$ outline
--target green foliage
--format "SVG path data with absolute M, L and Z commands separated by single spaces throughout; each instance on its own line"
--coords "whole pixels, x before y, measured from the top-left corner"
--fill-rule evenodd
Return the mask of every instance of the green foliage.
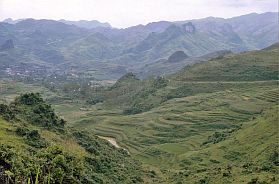
M 153 80 L 151 86 L 152 84 L 152 87 L 156 88 L 154 89 L 159 89 L 167 86 L 168 82 L 168 80 L 163 77 L 157 76 L 159 77 L 157 77 Z
M 31 123 L 47 128 L 51 129 L 63 130 L 63 128 L 65 124 L 65 120 L 59 118 L 55 113 L 51 105 L 47 104 L 43 99 L 39 93 L 26 93 L 16 98 L 14 102 L 12 102 L 9 106 L 13 113 Z
M 272 154 L 271 154 L 269 159 L 274 165 L 279 166 L 279 156 L 278 151 L 273 151 Z
M 98 103 L 102 103 L 104 101 L 102 97 L 98 96 L 94 97 L 90 97 L 87 101 L 88 104 L 93 105 L 97 104 Z
M 45 182 L 48 180 L 52 183 L 68 183 L 76 183 L 80 179 L 81 175 L 83 169 L 81 163 L 78 159 L 64 151 L 59 147 L 49 147 L 41 150 L 37 153 L 27 152 L 28 153 L 22 152 L 18 153 L 15 148 L 6 146 L 1 144 L 0 147 L 0 155 L 1 165 L 5 170 L 6 172 L 10 172 L 12 177 L 10 179 L 11 181 L 22 182 L 26 182 L 31 179 L 31 182 L 40 183 Z
M 203 145 L 211 143 L 215 144 L 224 140 L 234 132 L 239 129 L 241 128 L 239 127 L 234 129 L 224 131 L 222 132 L 214 132 L 214 134 L 209 136 L 207 141 L 206 141 L 202 144 L 205 144 Z
M 9 106 L 4 104 L 0 104 L 0 114 L 5 120 L 10 121 L 14 119 L 15 118 L 15 114 L 14 113 L 10 108 Z
M 123 113 L 123 114 L 128 115 L 136 114 L 148 111 L 149 110 L 154 106 L 151 104 L 137 103 L 137 102 L 133 104 L 132 107 L 129 108 L 124 110 Z
M 140 163 L 136 161 L 131 160 L 130 156 L 126 150 L 120 149 L 115 149 L 113 146 L 101 141 L 98 141 L 97 139 L 85 132 L 74 132 L 73 134 L 79 144 L 87 150 L 92 155 L 85 157 L 86 168 L 88 168 L 86 171 L 86 176 L 83 181 L 87 183 L 93 180 L 98 183 L 141 183 L 143 182 L 142 177 L 142 173 Z
M 50 125 L 55 129 L 45 129 L 45 126 L 34 122 L 30 115 L 34 116 L 38 115 L 42 118 L 47 118 L 49 122 L 54 121 L 58 118 L 50 106 L 43 101 L 33 99 L 33 94 L 23 95 L 10 105 L 17 118 L 15 122 L 6 124 L 10 127 L 5 131 L 9 131 L 9 136 L 20 137 L 21 142 L 14 145 L 5 142 L 0 144 L 0 181 L 5 181 L 19 183 L 46 183 L 53 184 L 57 183 L 66 184 L 86 183 L 90 184 L 99 183 L 142 183 L 142 169 L 139 162 L 133 160 L 126 150 L 121 149 L 117 149 L 105 141 L 100 139 L 95 136 L 90 136 L 89 133 L 74 131 L 71 133 L 68 129 L 64 128 L 63 132 L 57 130 L 55 123 Z M 0 141 L 6 135 L 1 128 L 0 133 Z M 10 107 L 4 105 L 5 109 Z M 61 143 L 64 138 L 66 141 Z M 22 96 L 25 96 L 23 101 Z M 71 148 L 66 147 L 71 145 Z
M 35 105 L 40 104 L 44 102 L 43 99 L 39 93 L 27 93 L 23 94 L 15 99 L 15 104 L 22 105 Z
M 37 148 L 42 148 L 47 146 L 47 142 L 41 137 L 38 131 L 39 130 L 29 130 L 28 128 L 24 127 L 18 127 L 16 130 L 16 134 L 23 137 L 26 143 L 31 146 Z
M 164 97 L 166 102 L 168 99 L 169 101 L 169 99 L 182 97 L 189 96 L 193 94 L 193 87 L 189 85 L 185 85 L 181 86 L 177 88 L 170 91 L 169 94 L 168 94 Z

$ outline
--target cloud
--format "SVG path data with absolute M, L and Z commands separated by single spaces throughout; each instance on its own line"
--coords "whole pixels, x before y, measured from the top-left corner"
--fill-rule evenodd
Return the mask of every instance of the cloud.
M 260 13 L 270 11 L 278 11 L 278 4 L 277 0 L 206 0 L 0 0 L 0 19 L 11 17 L 16 19 L 21 18 L 26 18 L 30 17 L 35 18 L 79 20 L 84 19 L 91 20 L 95 19 L 104 22 L 110 22 L 113 26 L 120 27 L 125 27 L 140 24 L 145 24 L 149 22 L 164 20 L 171 20 L 169 21 L 191 19 L 212 16 L 225 18 L 255 12 Z

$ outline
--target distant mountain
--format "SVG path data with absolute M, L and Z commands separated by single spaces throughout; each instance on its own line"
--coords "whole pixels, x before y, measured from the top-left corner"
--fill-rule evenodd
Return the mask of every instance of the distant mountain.
M 150 73 L 142 70 L 149 66 L 155 67 L 151 71 L 159 71 L 159 75 L 164 74 L 164 70 L 157 70 L 165 67 L 159 65 L 166 65 L 164 60 L 177 51 L 181 51 L 191 58 L 195 58 L 222 50 L 229 50 L 233 52 L 239 52 L 260 49 L 264 48 L 274 43 L 278 42 L 278 13 L 265 13 L 263 14 L 250 14 L 228 19 L 210 17 L 202 19 L 173 22 L 163 21 L 150 23 L 146 25 L 139 25 L 123 29 L 112 28 L 108 25 L 94 21 L 65 21 L 26 19 L 19 21 L 10 19 L 0 22 L 0 45 L 4 44 L 7 40 L 12 40 L 16 49 L 2 49 L 0 55 L 1 58 L 0 69 L 8 64 L 27 63 L 38 64 L 48 67 L 65 71 L 74 67 L 77 71 L 84 72 L 94 73 L 93 77 L 109 79 L 117 78 L 129 71 L 137 73 Z
M 239 35 L 241 39 L 245 41 L 245 43 L 246 47 L 250 50 L 255 49 L 261 49 L 266 47 L 272 44 L 273 43 L 278 42 L 278 12 L 272 13 L 274 12 L 267 12 L 269 13 L 258 14 L 254 13 L 237 17 L 232 18 L 227 20 L 227 22 L 231 25 L 235 32 Z
M 0 51 L 2 51 L 9 50 L 14 48 L 13 40 L 10 39 L 8 40 L 4 43 L 1 45 L 0 46 Z
M 145 39 L 141 41 L 133 47 L 125 51 L 125 53 L 134 54 L 139 61 L 146 60 L 156 60 L 160 58 L 164 58 L 169 56 L 174 52 L 179 50 L 185 52 L 186 55 L 195 57 L 199 56 L 220 50 L 231 50 L 237 52 L 247 50 L 245 44 L 241 38 L 237 35 L 229 24 L 217 24 L 209 23 L 207 29 L 202 29 L 201 26 L 197 26 L 191 22 L 181 24 L 173 24 L 166 29 L 165 31 L 161 32 L 154 32 L 149 34 Z
M 107 23 L 102 23 L 96 20 L 85 20 L 73 21 L 61 19 L 57 21 L 62 23 L 70 25 L 74 25 L 78 27 L 89 29 L 100 27 L 111 28 L 111 26 L 110 24 L 106 22 Z M 29 18 L 23 19 L 16 19 L 8 18 L 1 21 L 3 22 L 11 24 L 15 24 L 21 21 L 28 19 Z
M 82 28 L 93 29 L 91 28 L 103 27 L 110 28 L 111 26 L 110 24 L 106 22 L 107 23 L 102 23 L 96 20 L 92 20 L 90 21 L 86 20 L 72 21 L 62 19 L 57 21 L 70 25 L 74 25 Z
M 195 63 L 198 63 L 214 59 L 222 58 L 230 54 L 232 54 L 232 52 L 228 50 L 221 50 L 219 51 L 214 52 L 198 57 L 190 57 L 186 55 L 183 51 L 177 51 L 170 55 L 168 58 L 160 59 L 152 63 L 144 65 L 144 66 L 136 70 L 135 72 L 138 76 L 142 78 L 146 78 L 148 76 L 165 76 L 177 72 L 186 66 L 191 65 Z
M 15 24 L 25 19 L 15 19 L 15 20 L 11 18 L 6 18 L 8 19 L 4 19 L 3 22 L 11 24 Z

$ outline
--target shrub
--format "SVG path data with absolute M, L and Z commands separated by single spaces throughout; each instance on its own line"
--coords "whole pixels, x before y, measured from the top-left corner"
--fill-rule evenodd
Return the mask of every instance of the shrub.
M 15 101 L 17 103 L 25 105 L 34 105 L 40 103 L 44 102 L 43 101 L 43 99 L 39 93 L 25 93 L 27 94 L 23 94 L 16 98 Z
M 97 104 L 98 103 L 102 103 L 104 101 L 102 97 L 93 97 L 87 100 L 87 102 L 88 104 L 93 105 Z
M 279 155 L 277 151 L 273 151 L 273 153 L 271 154 L 269 159 L 274 165 L 279 166 Z
M 28 128 L 22 127 L 18 127 L 16 130 L 17 135 L 24 137 L 24 139 L 27 144 L 36 148 L 42 148 L 47 146 L 47 142 L 41 137 L 38 131 L 39 130 L 29 130 Z
M 168 82 L 168 80 L 162 77 L 159 76 L 155 78 L 152 82 L 152 87 L 157 88 L 155 89 L 159 89 L 167 86 Z
M 62 131 L 66 122 L 65 120 L 59 118 L 55 113 L 52 107 L 44 101 L 39 93 L 26 93 L 16 98 L 14 102 L 10 104 L 9 108 L 13 110 L 14 114 L 20 118 L 20 119 L 24 119 L 29 122 L 33 124 L 42 126 L 50 129 L 54 129 Z
M 15 118 L 15 114 L 14 113 L 10 108 L 9 106 L 4 104 L 0 104 L 0 114 L 5 120 L 10 121 L 14 119 Z

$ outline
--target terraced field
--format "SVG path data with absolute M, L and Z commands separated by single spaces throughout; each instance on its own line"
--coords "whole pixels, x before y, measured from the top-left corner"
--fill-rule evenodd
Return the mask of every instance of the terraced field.
M 101 110 L 84 117 L 81 121 L 77 121 L 73 124 L 75 128 L 85 129 L 89 130 L 98 135 L 115 138 L 122 147 L 127 148 L 132 155 L 147 164 L 167 169 L 178 169 L 182 167 L 179 164 L 181 155 L 190 154 L 201 149 L 204 142 L 206 142 L 209 136 L 215 132 L 236 131 L 247 122 L 255 118 L 261 114 L 263 110 L 278 103 L 279 92 L 278 81 L 233 83 L 231 85 L 220 91 L 209 93 L 199 93 L 195 95 L 179 98 L 171 99 L 160 106 L 144 113 L 126 116 L 116 112 L 105 113 Z

